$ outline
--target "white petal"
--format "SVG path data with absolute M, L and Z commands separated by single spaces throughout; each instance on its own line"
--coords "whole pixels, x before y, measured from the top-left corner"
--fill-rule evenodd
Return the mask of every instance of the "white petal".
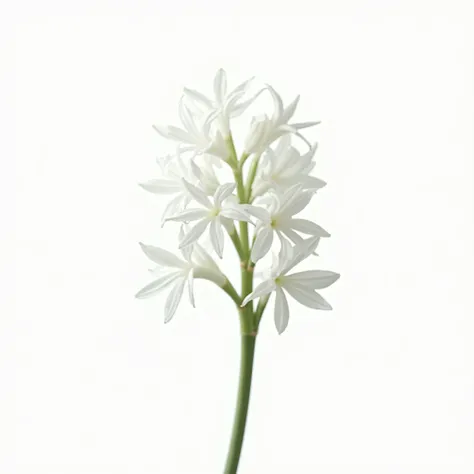
M 269 279 L 264 281 L 258 285 L 256 287 L 242 302 L 241 307 L 245 306 L 248 302 L 260 297 L 264 296 L 274 291 L 276 287 L 275 283 L 273 279 Z
M 280 238 L 281 241 L 282 237 L 281 233 L 282 233 L 296 245 L 301 245 L 304 243 L 304 239 L 300 236 L 288 226 L 289 227 L 282 228 L 280 233 L 279 231 L 278 234 Z
M 202 235 L 209 224 L 209 219 L 206 218 L 199 221 L 191 228 L 181 241 L 178 248 L 182 248 L 193 243 L 197 241 L 201 235 Z
M 214 200 L 215 206 L 216 208 L 220 208 L 222 204 L 222 202 L 232 194 L 237 184 L 233 183 L 226 183 L 221 185 L 217 188 L 217 189 L 214 195 Z
M 237 205 L 233 205 L 223 208 L 220 212 L 220 216 L 234 220 L 239 221 L 244 221 L 251 222 L 251 217 L 247 214 L 244 206 Z
M 165 318 L 164 322 L 167 323 L 170 321 L 175 313 L 181 299 L 186 279 L 183 277 L 178 280 L 171 290 L 167 298 L 165 305 Z
M 274 313 L 274 318 L 276 327 L 279 334 L 282 334 L 286 328 L 288 324 L 289 318 L 289 311 L 288 302 L 286 296 L 280 287 L 277 287 L 276 290 L 275 304 Z
M 204 192 L 198 188 L 187 181 L 183 178 L 182 181 L 184 186 L 188 192 L 192 197 L 194 199 L 199 203 L 208 209 L 212 209 L 212 205 L 210 201 Z
M 316 177 L 310 176 L 306 176 L 304 179 L 303 183 L 305 188 L 308 189 L 315 190 L 323 188 L 327 183 L 324 181 Z
M 217 71 L 214 81 L 214 93 L 216 97 L 217 100 L 221 103 L 223 102 L 227 91 L 227 82 L 226 73 L 222 68 Z
M 250 214 L 258 219 L 264 223 L 268 223 L 268 225 L 271 221 L 271 215 L 266 209 L 252 205 L 244 205 L 246 211 Z
M 309 122 L 297 123 L 291 124 L 291 127 L 296 128 L 294 129 L 298 130 L 310 127 L 317 125 L 321 123 L 320 121 L 315 121 L 317 122 Z
M 136 298 L 141 299 L 147 298 L 155 295 L 159 293 L 163 289 L 177 279 L 181 274 L 181 272 L 172 272 L 161 276 L 152 282 L 141 289 L 135 296 Z
M 194 278 L 193 269 L 191 269 L 188 274 L 187 281 L 188 285 L 189 299 L 191 304 L 195 309 L 195 302 L 193 286 Z
M 266 85 L 272 97 L 274 104 L 275 109 L 273 114 L 272 121 L 276 122 L 279 118 L 280 119 L 283 113 L 283 103 L 281 97 L 275 90 L 272 86 L 268 85 Z
M 317 224 L 311 221 L 304 219 L 295 219 L 290 220 L 289 226 L 295 230 L 303 233 L 321 237 L 330 237 L 329 233 Z
M 280 212 L 286 216 L 292 216 L 300 212 L 308 205 L 312 198 L 314 194 L 310 192 L 306 191 L 307 192 L 302 192 L 295 196 L 294 196 L 292 200 L 285 203 Z
M 252 262 L 256 262 L 262 258 L 267 254 L 271 247 L 273 242 L 273 229 L 269 227 L 263 227 L 258 233 L 252 248 L 251 254 L 251 258 Z
M 161 266 L 167 267 L 184 268 L 187 264 L 170 252 L 165 250 L 158 247 L 147 245 L 140 243 L 141 249 L 149 259 Z
M 293 102 L 288 105 L 285 109 L 282 115 L 281 120 L 282 123 L 287 123 L 291 119 L 294 114 L 300 98 L 299 94 L 293 101 Z
M 303 289 L 302 287 L 294 285 L 290 283 L 285 282 L 284 285 L 285 290 L 296 300 L 303 305 L 313 309 L 326 310 L 331 310 L 332 308 L 330 304 L 318 293 L 316 291 Z
M 147 191 L 157 194 L 174 194 L 180 191 L 182 188 L 179 183 L 173 180 L 163 179 L 153 179 L 140 184 L 138 185 Z
M 306 271 L 300 272 L 285 276 L 285 281 L 289 281 L 293 284 L 306 287 L 310 289 L 322 289 L 327 287 L 331 285 L 339 279 L 340 275 L 336 273 L 331 271 L 315 270 Z
M 173 216 L 168 217 L 166 220 L 182 222 L 189 222 L 204 218 L 208 215 L 209 211 L 201 209 L 187 209 Z
M 180 142 L 193 144 L 194 141 L 190 134 L 186 131 L 174 126 L 169 126 L 165 127 L 161 126 L 153 125 L 153 128 L 161 135 L 166 138 L 174 140 Z
M 211 100 L 201 93 L 195 90 L 184 88 L 184 94 L 191 99 L 209 108 L 213 106 Z
M 219 257 L 222 258 L 223 254 L 224 240 L 224 236 L 219 216 L 217 216 L 211 221 L 209 233 L 213 247 Z
M 182 193 L 171 200 L 167 205 L 162 215 L 162 226 L 163 226 L 165 222 L 167 217 L 177 212 L 184 207 L 187 195 L 183 193 Z

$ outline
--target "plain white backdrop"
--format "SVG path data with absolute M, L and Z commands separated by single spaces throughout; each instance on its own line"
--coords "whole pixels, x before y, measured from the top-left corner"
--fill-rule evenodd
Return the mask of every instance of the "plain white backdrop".
M 155 160 L 167 144 L 150 128 L 153 123 L 175 123 L 180 90 L 184 84 L 206 92 L 218 67 L 226 68 L 233 85 L 252 75 L 272 84 L 287 101 L 302 94 L 297 120 L 323 120 L 311 137 L 319 139 L 317 175 L 328 182 L 309 213 L 333 235 L 320 246 L 320 267 L 340 272 L 342 279 L 324 293 L 335 311 L 315 312 L 292 303 L 289 329 L 278 337 L 270 313 L 265 316 L 258 340 L 252 397 L 240 474 L 309 474 L 466 474 L 474 472 L 474 307 L 472 295 L 474 190 L 474 55 L 472 25 L 467 2 L 284 2 L 251 2 L 226 6 L 209 0 L 195 3 L 27 2 L 9 18 L 15 87 L 7 97 L 14 99 L 13 132 L 16 179 L 7 183 L 6 219 L 15 217 L 14 247 L 7 247 L 6 258 L 15 258 L 15 288 L 11 290 L 11 273 L 2 284 L 8 298 L 0 335 L 2 404 L 0 471 L 6 474 L 214 474 L 222 472 L 233 418 L 239 361 L 239 325 L 231 300 L 204 282 L 199 282 L 195 311 L 184 300 L 171 324 L 163 325 L 164 295 L 143 302 L 133 299 L 135 292 L 149 281 L 148 263 L 136 243 L 140 240 L 172 249 L 175 245 L 174 228 L 158 229 L 163 202 L 142 191 L 135 183 L 156 176 Z

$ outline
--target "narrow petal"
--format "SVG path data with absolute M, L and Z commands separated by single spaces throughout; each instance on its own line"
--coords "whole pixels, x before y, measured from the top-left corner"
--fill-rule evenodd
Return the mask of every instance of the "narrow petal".
M 210 209 L 213 207 L 210 201 L 204 192 L 195 186 L 193 185 L 183 178 L 182 177 L 182 182 L 184 186 L 190 195 L 194 199 L 199 203 L 208 209 Z
M 262 258 L 267 254 L 271 247 L 273 242 L 273 229 L 270 227 L 263 227 L 258 233 L 252 248 L 251 255 L 251 261 L 256 262 Z
M 182 248 L 193 243 L 197 241 L 204 232 L 209 224 L 210 220 L 206 218 L 199 221 L 192 227 L 190 229 L 186 235 L 184 236 L 183 240 L 180 241 L 179 248 Z
M 162 226 L 163 226 L 165 222 L 167 217 L 174 214 L 179 211 L 184 207 L 185 203 L 185 196 L 187 197 L 188 196 L 183 193 L 181 193 L 181 194 L 172 199 L 167 205 L 162 215 Z
M 303 289 L 302 287 L 294 285 L 295 284 L 285 282 L 283 285 L 286 291 L 296 300 L 300 303 L 305 306 L 313 309 L 326 310 L 331 310 L 332 308 L 330 304 L 318 293 L 316 291 Z
M 286 296 L 283 291 L 280 287 L 276 287 L 276 295 L 275 300 L 274 315 L 275 325 L 279 334 L 282 334 L 286 328 L 288 324 L 289 318 L 289 311 L 288 302 Z
M 244 205 L 246 211 L 251 215 L 255 217 L 264 223 L 269 224 L 271 220 L 271 216 L 270 214 L 266 209 L 252 205 Z
M 317 121 L 313 122 L 309 122 L 297 123 L 291 124 L 291 127 L 296 128 L 294 129 L 298 130 L 310 127 L 315 126 L 321 123 L 321 121 Z
M 189 299 L 191 304 L 195 309 L 195 302 L 193 286 L 194 278 L 194 274 L 193 269 L 191 269 L 188 274 L 187 281 L 188 285 Z
M 272 86 L 268 85 L 266 85 L 267 88 L 272 96 L 272 97 L 274 104 L 275 110 L 271 121 L 279 123 L 279 119 L 280 119 L 283 113 L 283 103 L 281 97 L 275 90 Z
M 226 183 L 221 185 L 217 188 L 217 189 L 214 195 L 214 200 L 215 206 L 216 208 L 220 208 L 222 204 L 222 202 L 232 194 L 237 184 L 233 183 Z
M 152 282 L 141 289 L 135 296 L 136 298 L 141 299 L 147 298 L 158 294 L 161 290 L 165 288 L 178 278 L 181 274 L 181 272 L 172 272 L 161 276 Z
M 298 246 L 304 243 L 304 239 L 288 226 L 284 228 L 279 231 L 278 232 L 278 237 L 279 235 L 281 241 L 285 240 L 286 241 L 287 240 L 283 238 L 281 234 L 283 234 L 292 242 L 296 245 Z
M 319 225 L 311 221 L 304 219 L 297 219 L 295 218 L 290 220 L 289 226 L 295 230 L 303 233 L 321 237 L 330 237 L 330 234 Z
M 182 189 L 180 183 L 173 180 L 163 179 L 153 179 L 143 183 L 139 183 L 139 186 L 145 190 L 157 194 L 174 194 L 178 192 Z
M 173 216 L 168 217 L 166 220 L 182 222 L 189 222 L 204 218 L 208 215 L 209 211 L 201 209 L 186 209 L 177 214 Z
M 324 181 L 316 177 L 310 176 L 306 176 L 304 179 L 303 183 L 305 188 L 315 190 L 323 188 L 327 183 Z
M 222 258 L 223 254 L 224 240 L 224 236 L 219 216 L 217 216 L 211 221 L 209 233 L 213 247 L 219 257 Z
M 282 114 L 281 121 L 283 123 L 287 123 L 291 119 L 294 114 L 300 98 L 299 94 L 285 109 Z
M 184 94 L 191 99 L 209 108 L 213 107 L 211 100 L 201 93 L 195 90 L 184 88 Z
M 314 194 L 308 191 L 304 192 L 301 192 L 293 197 L 290 201 L 286 201 L 282 208 L 281 208 L 280 212 L 286 216 L 292 216 L 302 211 L 310 202 Z
M 218 102 L 223 103 L 227 90 L 227 83 L 226 72 L 222 68 L 217 71 L 214 81 L 214 93 Z
M 141 249 L 149 259 L 161 266 L 167 267 L 182 268 L 186 267 L 186 263 L 170 252 L 155 246 L 147 245 L 140 243 Z
M 242 302 L 241 307 L 243 307 L 249 302 L 259 297 L 265 296 L 275 290 L 276 286 L 273 279 L 269 279 L 264 281 L 258 285 L 256 287 L 253 292 L 248 295 Z
M 223 208 L 220 212 L 220 216 L 234 220 L 251 222 L 250 216 L 246 212 L 244 206 L 235 205 L 234 206 L 230 206 Z
M 178 279 L 178 280 L 171 290 L 167 298 L 165 305 L 165 311 L 164 309 L 165 317 L 164 322 L 167 323 L 171 320 L 175 313 L 181 299 L 186 279 L 183 277 Z
M 331 285 L 339 279 L 340 275 L 336 273 L 331 271 L 317 270 L 306 271 L 300 272 L 285 276 L 285 281 L 289 281 L 293 284 L 315 290 L 316 289 L 322 289 L 327 287 Z

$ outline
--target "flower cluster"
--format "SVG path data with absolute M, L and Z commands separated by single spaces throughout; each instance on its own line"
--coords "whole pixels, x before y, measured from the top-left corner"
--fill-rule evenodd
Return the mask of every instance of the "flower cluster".
M 141 244 L 142 250 L 158 267 L 152 271 L 157 278 L 137 293 L 138 298 L 150 297 L 168 286 L 170 290 L 165 306 L 165 323 L 172 318 L 182 297 L 184 286 L 188 286 L 190 303 L 194 306 L 193 281 L 197 277 L 211 281 L 228 293 L 239 308 L 242 330 L 255 333 L 270 296 L 275 293 L 275 324 L 280 334 L 287 327 L 289 315 L 286 293 L 307 307 L 326 310 L 332 308 L 316 290 L 327 287 L 336 281 L 340 275 L 330 271 L 314 270 L 288 274 L 297 264 L 313 255 L 321 238 L 329 237 L 329 233 L 315 222 L 299 217 L 315 195 L 326 183 L 310 174 L 315 166 L 314 157 L 318 144 L 312 144 L 299 132 L 320 122 L 292 122 L 299 100 L 299 96 L 285 107 L 279 94 L 269 84 L 252 93 L 254 79 L 249 79 L 228 92 L 226 73 L 221 68 L 214 79 L 213 96 L 209 97 L 195 90 L 185 88 L 179 104 L 180 127 L 154 125 L 154 129 L 162 136 L 177 143 L 174 154 L 159 160 L 161 171 L 160 176 L 140 184 L 142 188 L 152 193 L 171 197 L 162 216 L 162 226 L 171 221 L 180 223 L 178 245 L 182 258 L 166 250 L 154 246 Z M 273 101 L 273 113 L 253 117 L 239 158 L 231 129 L 231 121 L 255 105 L 256 99 L 267 92 Z M 242 272 L 242 293 L 238 293 L 212 257 L 211 252 L 222 258 L 227 234 L 239 255 Z M 266 273 L 270 275 L 253 289 L 254 267 L 265 263 L 265 256 L 274 252 L 274 262 Z M 221 179 L 227 167 L 233 173 L 233 182 Z M 208 239 L 213 250 L 206 252 L 201 239 Z M 295 145 L 298 141 L 305 146 L 301 153 Z M 259 302 L 254 310 L 253 301 L 258 298 Z

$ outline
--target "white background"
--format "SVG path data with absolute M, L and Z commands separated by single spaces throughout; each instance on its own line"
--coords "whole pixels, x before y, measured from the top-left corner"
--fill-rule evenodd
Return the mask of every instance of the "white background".
M 14 145 L 14 155 L 3 155 L 2 168 L 16 173 L 1 189 L 5 222 L 16 224 L 8 246 L 3 246 L 4 262 L 14 261 L 15 287 L 9 272 L 2 281 L 6 302 L 0 338 L 2 402 L 0 472 L 7 474 L 212 474 L 222 472 L 232 422 L 239 360 L 239 329 L 236 313 L 229 299 L 204 282 L 197 282 L 197 310 L 192 310 L 184 300 L 171 324 L 163 325 L 164 294 L 144 302 L 133 299 L 134 292 L 149 281 L 147 261 L 136 244 L 139 240 L 173 249 L 175 226 L 159 230 L 158 220 L 163 204 L 138 188 L 136 182 L 156 176 L 155 157 L 160 155 L 165 142 L 152 131 L 151 123 L 176 123 L 176 104 L 183 84 L 208 92 L 216 68 L 224 66 L 233 85 L 252 75 L 275 86 L 287 103 L 298 93 L 302 95 L 297 120 L 321 119 L 324 123 L 310 136 L 319 140 L 317 175 L 328 182 L 308 214 L 333 234 L 320 248 L 320 267 L 341 272 L 341 280 L 324 292 L 335 311 L 315 312 L 292 303 L 289 329 L 278 337 L 270 313 L 265 316 L 259 337 L 249 421 L 239 473 L 351 474 L 474 473 L 473 227 L 474 83 L 473 34 L 468 2 L 356 2 L 246 2 L 229 6 L 209 0 L 202 2 L 32 2 L 3 7 L 9 59 L 3 66 L 15 74 L 5 97 L 15 108 L 2 129 Z

